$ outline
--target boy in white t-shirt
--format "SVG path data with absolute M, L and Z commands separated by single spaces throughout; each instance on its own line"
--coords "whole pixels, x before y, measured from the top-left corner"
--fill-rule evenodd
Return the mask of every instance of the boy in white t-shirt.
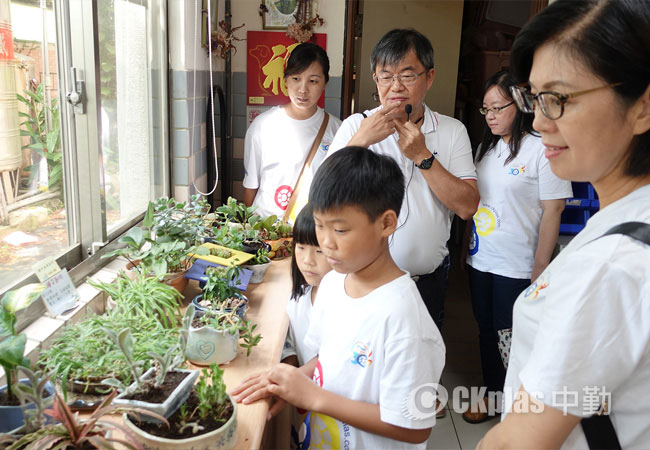
M 247 404 L 273 395 L 277 400 L 268 413 L 275 415 L 287 402 L 312 412 L 310 423 L 311 446 L 327 448 L 426 448 L 426 441 L 435 422 L 435 399 L 437 384 L 444 365 L 445 349 L 442 339 L 426 308 L 412 279 L 395 264 L 389 252 L 388 242 L 395 229 L 404 194 L 404 177 L 394 160 L 360 147 L 350 147 L 327 159 L 317 173 L 310 191 L 309 202 L 313 207 L 318 241 L 334 270 L 323 278 L 307 335 L 304 344 L 313 349 L 314 358 L 300 368 L 279 364 L 266 373 L 252 377 L 232 392 L 237 401 Z

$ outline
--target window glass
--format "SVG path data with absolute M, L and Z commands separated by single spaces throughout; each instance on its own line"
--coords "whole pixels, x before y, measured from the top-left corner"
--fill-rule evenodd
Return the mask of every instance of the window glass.
M 9 1 L 0 3 L 0 290 L 28 275 L 32 270 L 32 265 L 46 256 L 59 256 L 71 247 L 68 231 L 67 214 L 64 204 L 65 196 L 63 163 L 66 150 L 61 138 L 60 106 L 62 101 L 58 77 L 61 70 L 57 63 L 56 23 L 51 3 L 44 9 L 39 8 L 39 2 Z
M 161 133 L 160 124 L 153 116 L 159 112 L 159 84 L 160 70 L 156 67 L 158 42 L 162 37 L 162 33 L 152 33 L 156 26 L 151 10 L 157 2 L 141 0 L 100 0 L 96 3 L 98 8 L 99 64 L 101 89 L 100 110 L 101 155 L 103 163 L 107 229 L 109 233 L 144 210 L 150 199 L 162 195 L 162 188 L 154 182 L 162 177 L 160 160 L 160 145 L 154 145 Z

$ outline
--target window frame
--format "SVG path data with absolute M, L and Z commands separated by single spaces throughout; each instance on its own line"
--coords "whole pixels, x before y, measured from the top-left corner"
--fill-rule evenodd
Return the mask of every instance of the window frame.
M 101 142 L 99 60 L 97 28 L 97 3 L 84 0 L 53 0 L 56 27 L 61 130 L 61 138 L 64 149 L 64 200 L 67 219 L 68 241 L 75 243 L 55 259 L 61 268 L 67 268 L 73 283 L 78 286 L 108 263 L 111 259 L 101 259 L 102 255 L 119 247 L 118 239 L 143 219 L 145 210 L 127 220 L 109 233 L 107 229 Z M 155 33 L 161 33 L 158 47 L 154 48 L 154 41 L 148 53 L 150 68 L 150 100 L 155 97 L 159 103 L 158 113 L 161 117 L 153 117 L 154 112 L 149 108 L 151 121 L 160 119 L 159 138 L 162 180 L 151 179 L 152 186 L 162 186 L 163 195 L 170 195 L 170 173 L 168 129 L 168 87 L 167 0 L 146 1 L 147 13 L 147 40 Z M 71 71 L 73 67 L 77 70 L 77 79 L 84 81 L 84 114 L 75 114 L 72 106 L 65 99 L 65 95 L 72 90 L 73 81 Z M 18 312 L 18 330 L 22 330 L 46 312 L 43 302 L 36 301 L 28 309 Z M 0 287 L 0 297 L 7 291 L 39 280 L 33 272 L 10 285 Z M 154 68 L 158 71 L 157 84 L 151 77 L 151 72 Z M 150 146 L 154 146 L 155 139 L 150 126 Z M 149 25 L 153 22 L 161 29 L 156 31 Z M 157 92 L 153 92 L 154 86 L 158 87 Z

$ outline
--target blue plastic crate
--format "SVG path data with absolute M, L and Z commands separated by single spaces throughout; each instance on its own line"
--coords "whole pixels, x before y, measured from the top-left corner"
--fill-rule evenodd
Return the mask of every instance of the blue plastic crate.
M 560 229 L 560 234 L 578 234 L 584 227 L 591 214 L 590 209 L 577 208 L 567 208 L 563 211 L 561 220 Z

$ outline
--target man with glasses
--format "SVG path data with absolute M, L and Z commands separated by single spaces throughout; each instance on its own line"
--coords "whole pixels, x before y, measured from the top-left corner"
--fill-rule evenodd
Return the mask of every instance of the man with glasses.
M 328 155 L 348 145 L 365 146 L 377 153 L 390 156 L 400 165 L 406 180 L 406 192 L 399 218 L 398 228 L 391 238 L 390 251 L 398 266 L 413 276 L 429 312 L 440 329 L 444 320 L 444 303 L 449 265 L 449 253 L 447 247 L 453 213 L 466 220 L 471 218 L 476 211 L 479 198 L 470 142 L 464 125 L 457 120 L 434 112 L 424 104 L 425 95 L 432 85 L 435 76 L 433 50 L 428 38 L 413 29 L 395 29 L 384 35 L 376 45 L 371 55 L 371 69 L 381 105 L 375 109 L 351 116 L 344 121 L 331 144 Z

